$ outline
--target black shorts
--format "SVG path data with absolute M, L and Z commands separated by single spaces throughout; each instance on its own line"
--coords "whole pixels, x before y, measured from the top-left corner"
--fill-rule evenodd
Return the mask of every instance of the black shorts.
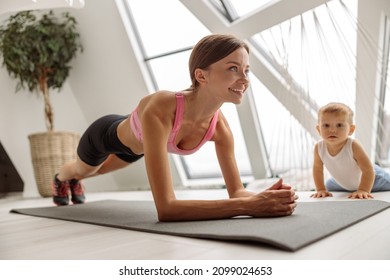
M 82 136 L 77 149 L 77 153 L 81 160 L 91 166 L 97 166 L 104 162 L 110 154 L 114 154 L 119 158 L 126 162 L 130 163 L 134 162 L 143 157 L 143 155 L 137 155 L 121 142 L 117 136 L 117 128 L 120 122 L 129 116 L 117 115 L 108 115 L 98 119 L 89 126 Z

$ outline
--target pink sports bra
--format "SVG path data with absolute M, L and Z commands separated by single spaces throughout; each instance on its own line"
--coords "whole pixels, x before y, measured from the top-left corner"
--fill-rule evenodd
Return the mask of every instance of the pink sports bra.
M 184 114 L 184 103 L 185 105 L 184 95 L 181 93 L 176 93 L 176 111 L 174 124 L 168 140 L 167 147 L 168 152 L 177 154 L 182 155 L 186 155 L 191 154 L 195 152 L 201 148 L 205 143 L 211 139 L 214 134 L 216 126 L 218 119 L 218 111 L 216 111 L 212 119 L 209 127 L 206 133 L 201 141 L 197 146 L 190 150 L 184 150 L 177 147 L 176 142 L 176 138 L 181 126 Z M 143 142 L 142 129 L 141 123 L 139 119 L 138 112 L 138 107 L 132 113 L 130 117 L 130 126 L 132 131 L 136 137 L 141 143 Z

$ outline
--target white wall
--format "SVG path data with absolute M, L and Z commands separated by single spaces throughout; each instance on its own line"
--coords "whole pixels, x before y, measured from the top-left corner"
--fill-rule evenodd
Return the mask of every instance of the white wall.
M 24 182 L 24 196 L 29 197 L 39 196 L 36 185 L 33 171 L 28 138 L 28 134 L 46 131 L 44 117 L 43 98 L 37 94 L 32 94 L 27 91 L 21 91 L 15 94 L 15 89 L 16 81 L 10 79 L 5 69 L 1 67 L 0 72 L 0 140 L 22 178 Z M 60 93 L 55 91 L 51 95 L 55 117 L 55 124 L 56 130 L 67 130 L 81 133 L 87 125 L 85 118 L 67 83 L 66 83 Z M 92 184 L 91 191 L 96 190 L 103 189 L 107 186 L 111 187 L 116 185 L 110 175 L 96 183 Z M 85 185 L 89 188 L 91 181 Z
M 113 113 L 122 114 L 127 114 L 131 112 L 141 97 L 149 93 L 121 20 L 115 1 L 109 0 L 91 1 L 87 0 L 84 8 L 79 10 L 68 9 L 77 20 L 85 51 L 74 60 L 70 77 L 60 93 L 53 92 L 51 96 L 55 113 L 55 130 L 69 130 L 82 133 L 91 122 L 102 115 Z M 43 114 L 43 100 L 27 92 L 21 92 L 14 94 L 16 81 L 10 79 L 5 69 L 0 67 L 0 140 L 14 163 L 25 184 L 24 196 L 38 196 L 32 166 L 27 135 L 31 133 L 46 131 Z M 148 184 L 143 159 L 132 166 L 114 173 L 85 180 L 87 191 L 114 190 L 131 190 L 148 188 Z M 0 15 L 0 20 L 2 23 L 6 15 Z
M 362 27 L 358 37 L 357 46 L 357 57 L 356 102 L 356 122 L 357 128 L 355 134 L 373 161 L 375 160 L 376 144 L 378 117 L 377 115 L 379 103 L 379 88 L 381 80 L 381 65 L 382 56 L 381 49 L 383 45 L 384 23 L 385 16 L 390 17 L 390 1 L 386 0 L 359 0 L 359 10 L 358 15 L 359 19 L 359 23 Z
M 77 19 L 85 50 L 83 54 L 75 62 L 73 74 L 69 81 L 79 103 L 88 122 L 91 122 L 102 115 L 114 113 L 119 114 L 129 114 L 137 106 L 139 99 L 151 92 L 146 85 L 119 13 L 114 0 L 106 0 L 104 1 L 88 1 L 83 9 L 71 11 Z M 114 177 L 117 187 L 124 190 L 133 189 L 144 189 L 149 187 L 143 159 L 129 167 L 114 173 Z

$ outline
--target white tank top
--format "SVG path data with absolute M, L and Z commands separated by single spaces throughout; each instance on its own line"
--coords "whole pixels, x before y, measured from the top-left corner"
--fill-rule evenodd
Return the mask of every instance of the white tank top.
M 352 191 L 357 190 L 360 183 L 362 173 L 355 160 L 353 156 L 352 145 L 353 139 L 349 138 L 342 149 L 337 155 L 333 156 L 330 155 L 326 147 L 326 144 L 322 141 L 318 142 L 318 150 L 319 156 L 324 164 L 326 168 L 337 183 L 347 190 Z

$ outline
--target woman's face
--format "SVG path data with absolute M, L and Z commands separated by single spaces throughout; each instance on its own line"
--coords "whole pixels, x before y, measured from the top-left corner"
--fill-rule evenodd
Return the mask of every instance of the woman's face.
M 235 104 L 241 103 L 242 98 L 249 85 L 249 80 L 248 76 L 249 72 L 249 55 L 245 48 L 239 48 L 224 58 L 210 65 L 207 70 L 202 70 L 206 78 L 205 81 L 206 81 L 205 85 L 210 92 L 222 99 L 223 102 L 231 102 Z

